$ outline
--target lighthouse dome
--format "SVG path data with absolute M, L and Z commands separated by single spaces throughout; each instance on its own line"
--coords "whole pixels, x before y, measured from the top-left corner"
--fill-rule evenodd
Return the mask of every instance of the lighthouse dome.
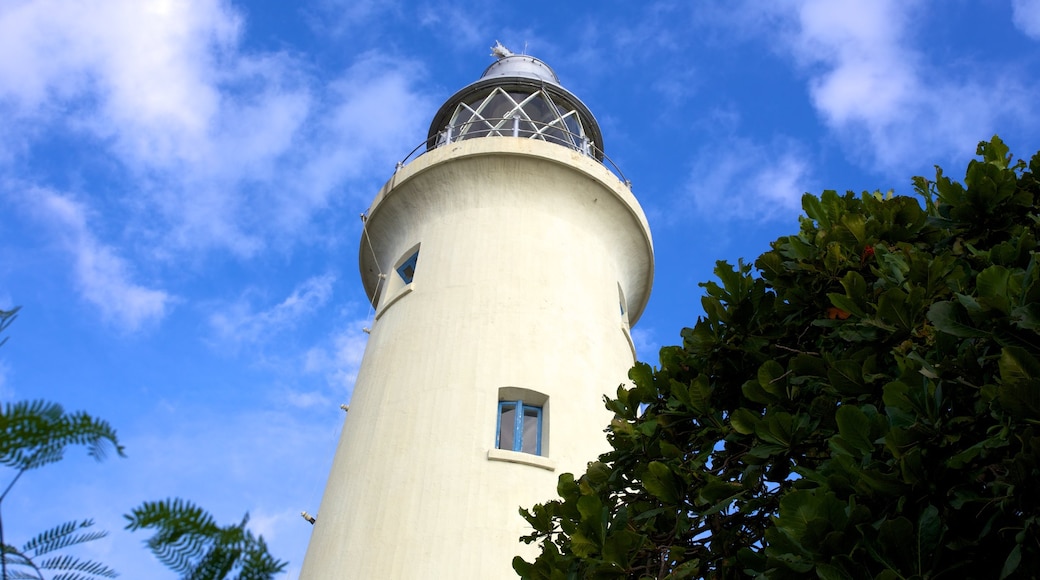
M 489 137 L 516 137 L 542 140 L 580 151 L 599 160 L 603 161 L 603 143 L 599 126 L 589 109 L 572 93 L 563 87 L 554 71 L 544 62 L 531 56 L 514 54 L 498 44 L 492 50 L 497 60 L 486 69 L 480 79 L 458 91 L 443 104 L 434 117 L 429 129 L 427 147 L 431 149 L 460 140 Z
M 560 85 L 559 79 L 553 70 L 544 62 L 536 58 L 526 55 L 511 54 L 499 58 L 486 69 L 480 79 L 499 77 L 526 77 L 540 80 Z

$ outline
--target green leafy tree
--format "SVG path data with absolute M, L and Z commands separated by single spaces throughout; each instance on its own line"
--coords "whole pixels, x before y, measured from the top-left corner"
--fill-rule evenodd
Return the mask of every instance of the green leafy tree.
M 124 457 L 123 447 L 119 444 L 115 431 L 108 423 L 82 412 L 66 413 L 59 404 L 43 401 L 23 401 L 4 404 L 0 410 L 0 464 L 12 469 L 14 474 L 0 495 L 0 505 L 24 473 L 62 459 L 66 450 L 72 446 L 85 446 L 90 456 L 100 461 L 112 450 Z M 4 580 L 15 578 L 44 579 L 43 571 L 56 571 L 62 579 L 77 580 L 99 577 L 112 578 L 117 574 L 103 564 L 66 555 L 54 554 L 60 550 L 104 537 L 106 532 L 89 530 L 93 524 L 92 520 L 72 521 L 43 532 L 26 542 L 20 549 L 5 542 L 3 523 L 0 516 L 0 574 Z M 0 332 L 5 331 L 16 318 L 19 308 L 0 310 Z M 5 336 L 0 345 L 7 341 Z
M 179 499 L 157 502 L 146 502 L 126 516 L 129 530 L 156 529 L 155 534 L 145 542 L 154 555 L 165 565 L 186 580 L 221 580 L 232 577 L 238 580 L 269 580 L 285 569 L 286 563 L 276 559 L 270 554 L 262 536 L 255 536 L 246 528 L 248 513 L 238 525 L 218 526 L 211 514 L 189 502 Z
M 0 464 L 15 470 L 13 477 L 0 495 L 0 507 L 15 484 L 26 472 L 60 460 L 69 446 L 85 446 L 89 455 L 100 461 L 112 450 L 123 457 L 123 450 L 111 425 L 84 412 L 66 413 L 59 404 L 43 401 L 23 401 L 3 405 L 0 417 Z M 70 580 L 97 577 L 114 577 L 115 573 L 104 565 L 66 555 L 53 555 L 56 551 L 103 537 L 106 532 L 88 531 L 93 521 L 68 522 L 41 533 L 18 549 L 5 543 L 2 518 L 0 518 L 0 544 L 4 553 L 0 563 L 3 578 L 43 578 L 43 570 L 62 572 L 61 577 Z
M 95 578 L 114 578 L 119 575 L 104 564 L 67 555 L 53 554 L 57 551 L 105 537 L 107 533 L 103 531 L 89 530 L 93 525 L 93 520 L 85 520 L 78 522 L 68 522 L 41 533 L 29 541 L 19 550 L 9 546 L 4 547 L 5 568 L 4 572 L 5 578 L 44 580 L 44 571 L 56 574 L 53 578 L 65 580 L 87 580 Z
M 800 233 L 778 239 L 753 265 L 718 263 L 715 281 L 704 284 L 703 317 L 682 332 L 682 345 L 661 349 L 659 369 L 640 363 L 631 370 L 632 388 L 621 387 L 607 405 L 616 414 L 607 435 L 612 448 L 577 478 L 563 473 L 558 484 L 559 499 L 521 511 L 534 530 L 524 541 L 540 542 L 541 552 L 532 563 L 516 557 L 514 567 L 523 578 L 728 578 L 732 577 L 854 579 L 1028 577 L 1040 569 L 1040 310 L 1040 268 L 1037 245 L 1040 216 L 1040 152 L 1028 163 L 1014 160 L 997 137 L 980 145 L 961 185 L 937 171 L 935 180 L 913 179 L 922 200 L 877 194 L 804 196 Z
M 286 564 L 271 556 L 263 539 L 246 530 L 248 515 L 237 525 L 219 527 L 208 513 L 186 501 L 177 499 L 160 502 L 147 502 L 125 517 L 129 520 L 128 529 L 157 528 L 157 533 L 145 543 L 163 563 L 187 580 L 225 580 L 237 572 L 236 580 L 268 580 L 285 569 Z M 43 401 L 23 401 L 4 405 L 0 414 L 0 464 L 14 469 L 14 476 L 0 495 L 0 505 L 24 472 L 61 460 L 67 447 L 77 445 L 86 446 L 90 456 L 101 461 L 111 448 L 121 457 L 125 456 L 114 429 L 106 422 L 82 412 L 66 413 L 59 404 Z M 15 579 L 45 580 L 44 572 L 53 572 L 55 580 L 86 580 L 117 577 L 117 573 L 103 564 L 54 552 L 105 537 L 108 532 L 92 530 L 93 520 L 67 522 L 37 535 L 19 548 L 5 543 L 2 521 L 0 517 L 0 572 L 2 580 Z M 0 332 L 4 331 L 16 317 L 19 308 L 0 311 Z

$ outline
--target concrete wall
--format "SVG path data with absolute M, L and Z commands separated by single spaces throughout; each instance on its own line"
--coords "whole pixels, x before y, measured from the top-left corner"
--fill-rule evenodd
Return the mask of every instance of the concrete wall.
M 623 382 L 635 358 L 619 301 L 619 284 L 629 303 L 627 316 L 636 320 L 646 303 L 652 277 L 652 250 L 645 218 L 630 191 L 600 164 L 566 148 L 533 140 L 496 137 L 465 141 L 431 151 L 397 172 L 373 202 L 361 251 L 362 276 L 377 313 L 301 576 L 308 579 L 515 578 L 510 561 L 515 554 L 534 552 L 517 541 L 527 528 L 517 509 L 552 499 L 560 472 L 578 473 L 608 447 L 602 431 L 611 419 L 601 399 Z M 544 457 L 494 450 L 499 390 L 509 387 L 533 390 L 546 395 Z M 395 279 L 394 266 L 417 244 L 421 248 L 412 284 Z

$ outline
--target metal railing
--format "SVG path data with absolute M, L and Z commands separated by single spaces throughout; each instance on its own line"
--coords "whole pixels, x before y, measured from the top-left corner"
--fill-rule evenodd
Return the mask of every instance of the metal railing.
M 396 165 L 395 172 L 414 159 L 431 150 L 459 141 L 477 138 L 494 137 L 508 137 L 537 139 L 567 147 L 599 161 L 631 190 L 631 183 L 624 175 L 615 162 L 593 144 L 585 135 L 575 133 L 556 124 L 543 123 L 515 116 L 510 118 L 482 118 L 458 125 L 450 125 L 440 132 L 420 143 L 400 161 Z

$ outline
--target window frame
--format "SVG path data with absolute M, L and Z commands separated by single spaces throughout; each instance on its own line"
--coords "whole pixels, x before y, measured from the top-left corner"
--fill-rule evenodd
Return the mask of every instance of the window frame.
M 497 409 L 495 449 L 531 454 L 538 456 L 542 456 L 543 411 L 543 407 L 524 403 L 523 399 L 513 399 L 509 400 L 499 400 Z M 512 406 L 514 414 L 512 430 L 513 440 L 512 449 L 503 449 L 501 440 L 503 431 L 502 419 L 505 406 Z M 524 449 L 524 441 L 523 432 L 528 410 L 536 413 L 535 447 L 534 451 Z
M 411 284 L 414 279 L 419 251 L 417 247 L 408 257 L 401 261 L 395 269 L 396 272 L 405 285 Z
M 388 274 L 381 274 L 384 278 L 384 284 L 376 308 L 375 320 L 379 320 L 383 314 L 389 307 L 400 299 L 414 290 L 415 286 L 415 276 L 418 272 L 417 263 L 422 244 L 417 243 L 406 252 L 394 263 L 393 272 Z M 406 276 L 410 270 L 411 277 Z

